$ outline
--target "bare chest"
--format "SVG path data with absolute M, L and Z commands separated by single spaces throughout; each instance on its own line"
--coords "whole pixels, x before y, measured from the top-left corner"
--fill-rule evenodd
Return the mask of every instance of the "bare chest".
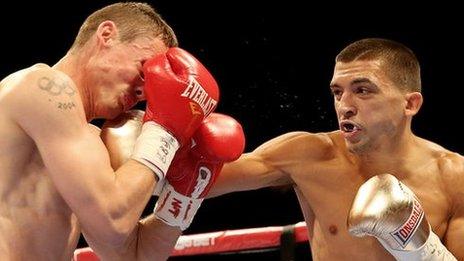
M 308 226 L 312 249 L 315 255 L 319 255 L 323 259 L 329 258 L 335 260 L 337 259 L 336 248 L 346 253 L 352 253 L 347 256 L 359 258 L 374 258 L 380 260 L 389 260 L 389 255 L 383 256 L 385 252 L 375 238 L 354 238 L 348 232 L 346 226 L 346 220 L 353 200 L 360 185 L 364 183 L 366 179 L 364 173 L 360 173 L 356 167 L 338 162 L 333 164 L 327 164 L 322 168 L 317 168 L 313 165 L 301 168 L 299 172 L 294 172 L 292 178 L 296 184 L 296 192 Z M 435 233 L 442 237 L 446 233 L 448 213 L 450 208 L 446 199 L 446 192 L 442 190 L 443 185 L 435 182 L 425 182 L 424 178 L 434 174 L 435 170 L 430 169 L 430 173 L 409 173 L 408 179 L 402 180 L 417 196 L 422 203 L 428 219 Z
M 0 259 L 7 259 L 28 254 L 36 260 L 45 260 L 50 258 L 41 255 L 45 253 L 53 253 L 59 256 L 63 256 L 63 252 L 75 247 L 79 234 L 77 220 L 55 187 L 46 170 L 35 144 L 26 136 L 22 135 L 21 130 L 8 136 L 1 135 L 10 138 L 0 141 L 2 149 L 9 148 L 0 152 L 0 217 Z M 5 132 L 8 128 L 0 128 Z
M 22 129 L 17 132 L 10 135 L 8 139 L 2 141 L 3 148 L 8 148 L 0 154 L 1 171 L 0 180 L 0 194 L 3 200 L 1 204 L 6 204 L 10 208 L 23 208 L 34 209 L 40 214 L 44 214 L 52 212 L 61 213 L 68 213 L 69 209 L 57 190 L 49 176 L 37 148 L 30 138 L 22 132 Z

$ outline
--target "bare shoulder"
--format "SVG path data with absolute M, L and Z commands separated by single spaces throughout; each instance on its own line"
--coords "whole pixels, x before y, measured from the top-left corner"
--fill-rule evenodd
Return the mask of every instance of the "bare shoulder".
M 457 179 L 455 178 L 462 179 L 464 182 L 464 156 L 457 153 L 446 150 L 443 150 L 440 154 L 438 158 L 438 165 L 442 173 L 443 178 L 452 179 Z
M 58 70 L 52 68 L 48 66 L 40 65 L 35 65 L 24 72 L 24 79 L 19 86 L 31 87 L 32 86 L 37 86 L 37 89 L 48 92 L 50 94 L 57 96 L 63 94 L 73 94 L 77 91 L 74 83 L 69 76 L 62 72 Z
M 270 156 L 278 155 L 280 157 L 288 157 L 293 159 L 298 158 L 302 158 L 306 160 L 312 159 L 317 160 L 323 160 L 327 158 L 332 158 L 334 154 L 335 144 L 331 133 L 316 133 L 304 132 L 298 131 L 300 132 L 291 132 L 281 135 L 266 142 L 257 148 L 253 153 Z
M 451 151 L 447 149 L 442 146 L 435 143 L 427 140 L 423 140 L 426 147 L 436 161 L 440 170 L 444 174 L 450 174 L 454 172 L 459 173 L 463 173 L 460 175 L 464 175 L 464 157 L 458 153 Z
M 73 81 L 64 73 L 54 69 L 44 64 L 38 64 L 16 72 L 3 79 L 1 83 L 3 92 L 5 96 L 9 96 L 11 98 L 19 98 L 23 99 L 27 97 L 36 97 L 32 94 L 41 93 L 47 94 L 50 96 L 56 96 L 65 95 L 72 96 L 77 93 L 77 91 Z
M 20 95 L 22 99 L 29 97 L 38 98 L 40 103 L 40 98 L 45 98 L 44 101 L 59 100 L 80 100 L 75 84 L 68 75 L 60 71 L 47 66 L 33 66 L 14 77 L 11 88 L 15 88 L 16 95 Z
M 35 64 L 35 65 L 22 69 L 10 74 L 3 79 L 2 79 L 0 83 L 3 88 L 3 90 L 9 90 L 16 87 L 21 86 L 25 83 L 37 73 L 39 74 L 42 73 L 50 72 L 55 71 L 49 66 L 45 64 Z
M 8 114 L 14 122 L 18 124 L 30 134 L 43 130 L 43 132 L 48 132 L 59 127 L 71 129 L 74 128 L 78 129 L 83 126 L 86 121 L 81 99 L 74 82 L 64 73 L 45 65 L 39 64 L 17 72 L 7 77 L 2 83 L 2 111 Z
M 452 192 L 454 188 L 460 187 L 459 190 L 461 190 L 464 186 L 464 156 L 457 153 L 449 150 L 433 142 L 427 141 L 427 146 L 431 153 L 433 158 L 436 160 L 437 166 L 439 170 L 441 178 L 445 183 L 449 189 L 448 191 Z

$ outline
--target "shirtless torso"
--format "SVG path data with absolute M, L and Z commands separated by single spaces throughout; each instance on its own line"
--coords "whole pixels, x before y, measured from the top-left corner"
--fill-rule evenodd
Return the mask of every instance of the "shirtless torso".
M 58 192 L 45 167 L 36 145 L 30 136 L 17 124 L 11 118 L 6 107 L 9 93 L 13 92 L 17 81 L 24 79 L 24 76 L 32 71 L 49 67 L 40 63 L 30 68 L 15 73 L 4 79 L 0 84 L 0 106 L 2 113 L 0 117 L 0 164 L 1 168 L 0 183 L 1 200 L 0 205 L 0 230 L 2 235 L 0 239 L 0 260 L 70 260 L 77 243 L 80 232 L 76 217 Z
M 340 129 L 334 132 L 313 134 L 304 132 L 292 132 L 270 140 L 231 164 L 227 164 L 210 192 L 212 196 L 232 192 L 285 184 L 294 186 L 308 227 L 312 255 L 315 260 L 393 260 L 393 258 L 374 237 L 357 238 L 349 234 L 347 228 L 347 218 L 354 199 L 360 186 L 372 177 L 389 172 L 413 191 L 420 201 L 433 231 L 441 239 L 442 243 L 457 259 L 464 258 L 464 209 L 464 198 L 461 191 L 464 186 L 464 158 L 460 155 L 415 135 L 411 128 L 412 119 L 419 111 L 423 101 L 421 90 L 419 65 L 411 50 L 398 43 L 383 39 L 363 39 L 349 45 L 337 56 L 330 87 Z
M 139 206 L 125 204 L 128 197 L 121 198 L 121 202 L 127 207 L 135 225 L 153 189 L 148 181 L 146 189 L 139 185 L 133 187 L 127 184 L 134 180 L 133 172 L 144 174 L 149 181 L 154 179 L 151 171 L 131 162 L 123 167 L 121 162 L 111 168 L 110 155 L 119 155 L 105 146 L 100 137 L 100 130 L 87 122 L 82 104 L 71 82 L 66 82 L 67 77 L 45 64 L 38 64 L 10 75 L 0 82 L 0 158 L 0 196 L 0 260 L 62 260 L 69 261 L 72 257 L 82 230 L 86 233 L 86 238 L 105 255 L 113 255 L 111 248 L 107 249 L 106 242 L 110 242 L 114 235 L 124 235 L 129 243 L 131 238 L 137 235 L 132 229 L 127 231 L 128 237 L 113 222 L 111 212 L 105 209 L 116 199 L 104 195 L 112 190 L 105 191 L 117 181 L 127 185 L 118 188 L 119 193 L 125 193 L 123 189 L 145 189 L 148 193 L 143 198 L 133 197 Z M 143 230 L 155 231 L 154 234 L 162 234 L 167 243 L 153 242 L 146 239 L 147 249 L 161 256 L 168 254 L 180 232 L 157 222 Z M 31 136 L 17 121 L 19 108 L 30 107 L 31 98 L 42 104 L 37 108 L 23 110 L 29 117 L 32 112 L 37 112 L 36 118 L 31 118 L 31 123 L 23 124 L 40 132 L 39 140 L 42 147 L 41 152 L 37 143 Z M 44 156 L 48 161 L 49 166 L 55 167 L 52 173 L 45 163 Z M 114 178 L 113 168 L 118 170 L 119 180 Z M 125 241 L 113 241 L 122 248 Z M 44 97 L 53 105 L 43 104 Z M 60 117 L 59 121 L 49 121 L 49 114 L 55 120 Z M 64 108 L 64 104 L 73 104 L 72 108 Z M 135 248 L 135 243 L 124 247 Z M 109 240 L 100 239 L 101 234 Z M 63 170 L 69 167 L 69 173 Z M 96 233 L 99 227 L 104 229 Z M 129 161 L 126 154 L 125 162 Z
M 167 52 L 169 48 L 177 46 L 177 41 L 171 29 L 149 5 L 141 3 L 116 3 L 94 11 L 85 21 L 73 44 L 66 54 L 51 66 L 44 64 L 37 64 L 9 75 L 0 82 L 0 234 L 0 260 L 70 260 L 81 230 L 89 244 L 104 260 L 144 259 L 163 259 L 169 254 L 181 231 L 153 218 L 141 222 L 140 217 L 153 191 L 156 181 L 153 171 L 140 161 L 129 159 L 121 166 L 112 166 L 108 150 L 99 135 L 99 131 L 87 123 L 95 119 L 112 119 L 133 106 L 141 99 L 151 96 L 144 92 L 143 64 L 151 58 Z M 120 19 L 118 13 L 125 13 L 124 18 Z M 131 24 L 130 29 L 125 30 L 127 24 Z
M 315 134 L 301 132 L 289 133 L 276 138 L 264 144 L 254 151 L 244 155 L 236 162 L 226 165 L 212 190 L 212 196 L 234 191 L 254 189 L 266 186 L 292 184 L 298 197 L 308 228 L 313 260 L 345 260 L 350 257 L 354 260 L 394 260 L 374 237 L 357 238 L 350 235 L 346 227 L 346 220 L 353 200 L 360 185 L 374 175 L 382 173 L 391 173 L 413 190 L 420 200 L 434 232 L 445 242 L 449 242 L 448 248 L 457 250 L 460 229 L 456 223 L 450 225 L 453 220 L 462 217 L 462 202 L 458 189 L 464 182 L 464 158 L 424 139 L 416 138 L 416 146 L 410 150 L 410 157 L 404 157 L 382 169 L 366 169 L 353 154 L 348 152 L 342 134 L 338 132 Z

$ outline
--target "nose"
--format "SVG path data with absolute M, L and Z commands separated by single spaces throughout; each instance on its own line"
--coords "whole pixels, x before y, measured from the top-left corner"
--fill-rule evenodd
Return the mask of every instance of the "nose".
M 142 101 L 146 99 L 145 96 L 144 89 L 143 91 L 143 86 L 139 86 L 135 88 L 135 95 L 138 101 Z
M 340 116 L 346 119 L 347 119 L 357 114 L 357 108 L 352 98 L 349 94 L 343 94 L 341 98 L 338 102 L 337 110 L 339 115 Z

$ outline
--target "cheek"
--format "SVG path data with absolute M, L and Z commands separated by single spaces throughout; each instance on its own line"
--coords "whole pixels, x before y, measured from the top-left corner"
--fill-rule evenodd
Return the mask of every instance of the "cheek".
M 118 81 L 126 85 L 130 85 L 134 84 L 134 82 L 138 80 L 140 76 L 139 72 L 136 66 L 132 65 L 127 65 L 118 69 L 116 77 L 117 77 Z
M 359 112 L 362 112 L 360 116 L 365 123 L 367 123 L 372 126 L 381 124 L 383 122 L 388 121 L 390 113 L 386 107 L 380 103 L 376 103 L 374 102 L 372 103 L 360 105 L 358 107 Z
M 367 114 L 368 120 L 372 128 L 380 129 L 383 131 L 392 132 L 400 125 L 402 117 L 400 108 L 397 106 L 391 106 L 386 105 L 382 106 L 378 106 L 370 109 Z
M 392 99 L 388 101 L 385 106 L 386 106 L 388 114 L 392 119 L 393 120 L 397 121 L 402 119 L 403 117 L 404 119 L 404 105 L 405 105 L 402 100 L 396 99 Z
M 335 100 L 334 101 L 334 109 L 337 115 L 339 115 L 340 103 Z
M 119 98 L 118 98 L 121 92 L 118 90 L 117 85 L 111 84 L 113 85 L 107 85 L 106 88 L 102 88 L 100 94 L 101 99 L 105 104 L 109 105 L 118 101 Z

